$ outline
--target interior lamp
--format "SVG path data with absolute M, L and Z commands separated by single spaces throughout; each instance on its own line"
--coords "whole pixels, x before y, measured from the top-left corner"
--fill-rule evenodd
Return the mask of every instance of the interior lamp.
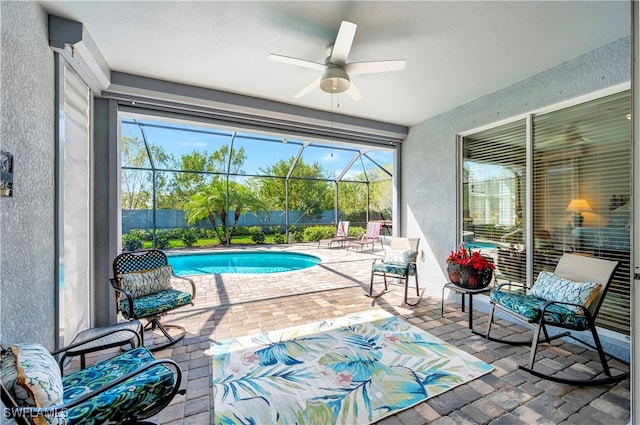
M 580 213 L 585 212 L 592 212 L 591 207 L 585 199 L 573 199 L 569 204 L 565 210 L 569 212 L 574 212 L 573 218 L 573 222 L 575 227 L 581 227 L 584 220 L 584 216 Z
M 340 93 L 345 91 L 349 89 L 350 85 L 350 79 L 348 75 L 344 69 L 339 67 L 331 67 L 326 69 L 322 76 L 320 86 L 322 90 L 328 93 Z

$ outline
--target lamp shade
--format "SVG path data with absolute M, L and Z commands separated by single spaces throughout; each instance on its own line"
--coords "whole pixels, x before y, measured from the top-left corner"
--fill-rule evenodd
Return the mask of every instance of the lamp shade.
M 580 199 L 573 199 L 569 204 L 566 209 L 566 211 L 571 212 L 579 213 L 584 212 L 592 212 L 592 210 L 590 206 L 586 200 L 584 199 L 578 198 Z
M 350 85 L 350 80 L 348 75 L 344 69 L 339 67 L 331 67 L 326 69 L 322 76 L 320 86 L 323 91 L 330 93 L 340 93 L 345 91 L 349 89 Z

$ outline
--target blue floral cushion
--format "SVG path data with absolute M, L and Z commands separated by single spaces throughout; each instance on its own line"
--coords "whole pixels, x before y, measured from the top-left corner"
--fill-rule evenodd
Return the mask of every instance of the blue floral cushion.
M 405 266 L 412 261 L 416 255 L 416 250 L 406 250 L 404 251 L 387 248 L 385 254 L 384 263 L 400 265 Z
M 47 407 L 56 405 L 61 403 L 63 399 L 63 387 L 60 369 L 55 359 L 43 345 L 33 343 L 13 344 L 8 351 L 2 353 L 1 362 L 0 377 L 7 390 L 11 392 L 18 405 L 24 407 Z M 51 424 L 57 424 L 59 419 L 53 416 L 44 418 L 45 422 Z
M 542 308 L 546 301 L 528 293 L 527 295 L 516 293 L 497 290 L 493 290 L 490 294 L 491 301 L 517 313 L 532 322 L 538 322 L 540 319 Z M 578 329 L 585 329 L 588 324 L 585 314 L 578 313 L 556 304 L 552 304 L 545 310 L 544 321 L 549 324 Z
M 373 271 L 376 272 L 404 276 L 405 274 L 412 275 L 415 273 L 415 264 L 404 265 L 394 264 L 380 263 L 376 263 L 373 267 Z
M 168 265 L 154 269 L 127 273 L 118 275 L 120 286 L 130 292 L 134 298 L 140 297 L 171 289 L 172 266 Z
M 120 308 L 127 317 L 146 317 L 162 313 L 192 302 L 192 295 L 193 294 L 173 289 L 168 290 L 134 299 L 133 303 L 134 307 L 134 314 L 130 314 L 128 300 L 124 296 L 120 301 Z
M 68 425 L 79 424 L 95 425 L 109 423 L 121 423 L 122 419 L 151 405 L 161 398 L 171 394 L 174 384 L 174 372 L 162 365 L 157 365 L 88 401 L 66 411 Z M 138 347 L 110 359 L 61 378 L 64 388 L 64 402 L 70 402 L 134 370 L 155 359 L 149 350 L 144 347 Z
M 559 277 L 541 270 L 535 283 L 531 289 L 531 294 L 539 298 L 550 301 L 556 301 L 581 305 L 588 307 L 598 294 L 601 287 L 600 284 L 588 282 L 576 282 Z M 582 311 L 580 307 L 568 305 L 564 307 L 577 313 Z

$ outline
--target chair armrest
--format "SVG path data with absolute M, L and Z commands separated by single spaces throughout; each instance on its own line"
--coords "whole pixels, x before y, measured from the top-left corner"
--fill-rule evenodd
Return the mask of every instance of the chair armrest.
M 168 359 L 157 359 L 143 365 L 135 370 L 114 380 L 98 389 L 89 392 L 69 402 L 43 408 L 31 407 L 10 407 L 5 410 L 5 414 L 7 418 L 21 418 L 42 415 L 46 417 L 77 406 L 123 383 L 124 382 L 141 374 L 147 370 L 160 365 L 168 366 L 169 368 L 174 370 L 175 379 L 174 386 L 170 395 L 172 399 L 178 393 L 184 394 L 185 390 L 179 390 L 182 378 L 182 371 L 175 361 Z M 8 391 L 2 386 L 2 392 Z
M 190 283 L 192 296 L 192 300 L 195 299 L 196 289 L 193 280 L 187 277 L 179 276 L 172 272 L 172 277 L 175 278 L 188 281 Z
M 86 344 L 105 337 L 105 336 L 121 332 L 129 332 L 133 334 L 132 338 L 135 336 L 138 342 L 137 346 L 143 345 L 138 333 L 131 329 L 123 328 L 115 328 L 105 333 L 98 334 L 90 338 L 87 338 L 73 344 L 68 345 L 60 348 L 54 351 L 50 352 L 52 355 L 56 355 Z
M 541 310 L 542 314 L 545 314 L 544 313 L 549 306 L 554 305 L 567 306 L 571 306 L 576 307 L 581 309 L 583 314 L 586 316 L 589 321 L 591 321 L 591 313 L 588 308 L 581 304 L 577 304 L 564 302 L 560 301 L 544 301 L 546 302 L 542 305 Z
M 501 288 L 505 286 L 514 287 L 516 287 L 520 289 L 524 289 L 524 290 L 526 294 L 529 290 L 529 289 L 526 285 L 522 284 L 509 282 L 505 282 L 500 284 L 493 289 L 495 291 L 501 291 Z
M 130 315 L 133 314 L 134 310 L 133 300 L 133 296 L 129 291 L 119 287 L 119 286 L 114 278 L 109 278 L 110 282 L 112 286 L 118 294 L 119 293 L 123 294 L 126 296 L 129 306 L 129 311 L 128 309 Z M 116 301 L 116 307 L 119 311 L 120 310 L 118 301 L 117 303 Z

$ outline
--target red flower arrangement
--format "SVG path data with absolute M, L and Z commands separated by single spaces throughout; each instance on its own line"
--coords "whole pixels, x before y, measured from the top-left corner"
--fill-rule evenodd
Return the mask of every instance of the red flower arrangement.
M 495 265 L 484 256 L 480 255 L 480 251 L 474 251 L 465 247 L 464 245 L 460 245 L 456 251 L 451 252 L 447 260 L 448 263 L 458 264 L 464 266 L 470 266 L 478 270 L 483 270 L 487 268 L 495 269 Z
M 454 252 L 452 251 L 447 260 L 447 271 L 451 282 L 459 286 L 474 289 L 478 289 L 483 288 L 489 285 L 492 279 L 495 266 L 487 257 L 481 255 L 479 251 L 474 251 L 462 245 Z

